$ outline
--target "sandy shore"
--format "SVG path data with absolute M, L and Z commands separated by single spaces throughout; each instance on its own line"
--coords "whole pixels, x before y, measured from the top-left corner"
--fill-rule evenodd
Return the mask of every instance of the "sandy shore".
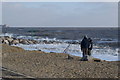
M 47 53 L 39 51 L 28 51 L 21 49 L 23 48 L 9 46 L 7 45 L 2 45 L 2 66 L 10 70 L 21 73 L 25 75 L 30 76 L 37 78 L 118 78 L 118 63 L 120 62 L 114 61 L 111 62 L 107 61 L 96 62 L 92 61 L 80 61 L 80 57 L 72 57 L 75 59 L 67 59 L 67 54 L 59 53 Z M 6 75 L 3 75 L 3 77 L 6 77 Z M 16 75 L 15 77 L 17 77 Z

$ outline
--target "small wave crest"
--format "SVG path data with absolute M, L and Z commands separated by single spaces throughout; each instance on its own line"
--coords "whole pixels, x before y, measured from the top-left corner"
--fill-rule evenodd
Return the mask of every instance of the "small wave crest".
M 36 40 L 40 42 L 45 41 L 50 42 L 54 42 L 56 43 L 52 43 L 46 44 L 47 43 L 32 44 L 27 45 L 23 44 L 19 44 L 15 45 L 12 46 L 17 46 L 22 48 L 26 50 L 40 50 L 46 52 L 50 52 L 63 53 L 63 52 L 70 43 L 70 47 L 65 51 L 65 53 L 77 56 L 82 56 L 82 53 L 80 48 L 80 44 L 79 44 L 81 40 L 65 40 L 53 38 L 47 38 L 49 37 L 44 38 L 36 36 L 25 36 L 14 34 L 8 33 L 4 33 L 6 34 L 0 34 L 0 36 L 6 36 L 18 38 L 25 39 L 29 39 Z M 97 43 L 95 44 L 94 45 L 92 52 L 92 56 L 98 58 L 105 60 L 112 61 L 116 61 L 120 60 L 118 58 L 119 54 L 118 56 L 118 50 L 120 49 L 116 48 L 113 48 L 107 45 L 106 47 L 106 45 L 102 46 L 98 43 L 97 45 Z M 102 43 L 107 41 L 111 42 L 112 41 L 117 41 L 114 39 L 101 39 L 100 43 L 102 42 Z M 99 40 L 100 40 L 100 39 L 96 38 Z M 94 42 L 94 39 L 93 40 Z
M 66 48 L 69 44 L 65 43 L 60 43 L 56 44 L 41 44 L 29 45 L 17 44 L 19 45 L 14 45 L 12 46 L 17 46 L 22 48 L 26 50 L 40 50 L 46 52 L 52 52 L 59 53 L 63 53 Z M 118 53 L 118 49 L 119 51 L 118 47 L 117 49 L 107 48 L 108 47 L 100 48 L 99 46 L 95 46 L 94 48 L 93 46 L 92 55 L 94 57 L 99 58 L 103 60 L 114 61 L 118 61 L 118 55 L 119 57 Z M 64 52 L 71 55 L 79 56 L 82 56 L 82 51 L 81 53 L 80 45 L 76 44 L 71 44 L 69 48 Z

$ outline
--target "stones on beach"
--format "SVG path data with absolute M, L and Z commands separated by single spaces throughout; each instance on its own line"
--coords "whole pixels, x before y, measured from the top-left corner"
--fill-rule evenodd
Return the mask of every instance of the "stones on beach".
M 56 41 L 52 40 L 54 41 L 42 40 L 44 41 L 40 41 L 47 44 L 59 43 L 60 43 L 62 42 Z
M 69 54 L 67 57 L 67 59 L 73 59 L 73 56 L 72 58 Z
M 10 45 L 8 44 L 10 44 L 8 40 L 2 40 L 2 43 Z
M 19 40 L 14 40 L 10 43 L 13 44 L 19 44 Z
M 29 44 L 27 40 L 21 40 L 20 43 L 25 44 Z
M 38 43 L 44 43 L 44 44 L 57 44 L 57 43 L 67 43 L 67 44 L 79 44 L 79 42 L 78 41 L 65 41 L 65 42 L 64 41 L 60 41 L 58 40 L 58 41 L 54 39 L 49 40 L 49 39 L 44 39 L 44 40 L 41 39 L 41 40 L 37 41 L 37 40 L 33 40 L 33 39 L 32 40 L 31 39 L 14 38 L 14 37 L 9 37 L 9 36 L 0 36 L 0 39 L 2 39 L 2 41 L 1 42 L 5 44 L 8 44 L 8 42 L 9 42 L 10 45 L 12 45 L 12 44 L 38 44 Z M 8 40 L 4 42 L 4 40 Z M 7 41 L 9 41 L 7 42 Z
M 31 40 L 33 44 L 37 44 L 38 42 L 39 41 L 33 40 Z
M 13 38 L 8 36 L 2 36 L 1 38 L 0 36 L 1 42 L 1 43 L 10 45 L 15 44 L 15 45 L 18 44 L 37 44 L 39 42 L 35 40 L 22 39 Z
M 6 44 L 10 44 L 8 45 L 16 44 L 14 45 L 19 44 L 28 44 L 26 45 L 31 44 L 35 44 L 42 43 L 49 44 L 60 43 L 62 42 L 52 40 L 48 41 L 49 40 L 42 40 L 40 41 L 27 39 L 19 39 L 7 36 L 0 36 L 1 42 L 1 43 Z
M 29 44 L 34 44 L 34 42 L 32 41 L 28 41 Z
M 15 39 L 11 38 L 7 38 L 6 41 L 7 39 L 10 43 L 11 42 Z
M 52 53 L 56 53 L 54 52 L 49 52 Z
M 93 61 L 96 62 L 101 62 L 101 60 L 100 59 L 94 58 Z

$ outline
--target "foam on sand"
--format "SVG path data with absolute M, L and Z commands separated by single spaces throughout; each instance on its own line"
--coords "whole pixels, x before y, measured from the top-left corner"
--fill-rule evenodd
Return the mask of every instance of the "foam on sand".
M 46 52 L 52 52 L 59 53 L 63 53 L 63 52 L 65 49 L 69 44 L 65 43 L 60 43 L 56 44 L 58 43 L 54 44 L 44 44 L 40 43 L 42 44 L 36 44 L 26 45 L 20 44 L 14 45 L 12 46 L 17 46 L 22 48 L 26 50 L 40 50 Z M 99 45 L 97 49 L 95 45 L 92 51 L 92 56 L 96 58 L 98 58 L 103 60 L 112 61 L 119 61 L 120 59 L 118 58 L 119 54 L 118 56 L 118 50 L 120 49 L 114 49 L 107 47 L 99 48 Z M 78 44 L 71 44 L 71 45 L 65 52 L 66 54 L 75 55 L 73 56 L 78 56 L 82 57 L 82 53 L 80 49 L 80 45 Z

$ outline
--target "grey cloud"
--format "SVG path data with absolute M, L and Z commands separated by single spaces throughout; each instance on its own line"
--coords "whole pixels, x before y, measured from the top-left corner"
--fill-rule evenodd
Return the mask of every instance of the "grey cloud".
M 4 3 L 3 8 L 3 23 L 10 24 L 8 25 L 15 26 L 108 26 L 117 26 L 117 3 L 113 3 L 109 2 L 105 3 L 94 3 L 90 2 L 90 3 L 55 3 L 34 3 L 34 5 L 31 3 Z

